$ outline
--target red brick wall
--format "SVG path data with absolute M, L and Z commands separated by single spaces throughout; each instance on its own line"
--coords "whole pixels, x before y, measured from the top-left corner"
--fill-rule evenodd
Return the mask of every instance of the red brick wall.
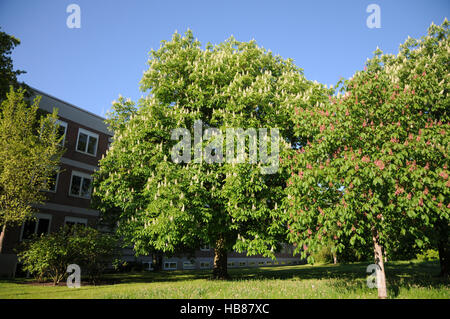
M 57 193 L 47 192 L 47 202 L 49 202 L 64 205 L 74 206 L 84 208 L 90 208 L 90 199 L 81 198 L 72 196 L 69 194 L 72 171 L 76 171 L 84 173 L 91 175 L 93 173 L 87 170 L 61 163 L 60 165 L 60 173 L 58 178 L 58 182 L 56 192 Z
M 65 122 L 68 124 L 67 127 L 66 136 L 64 144 L 66 151 L 63 157 L 69 158 L 73 160 L 79 161 L 90 165 L 97 166 L 98 162 L 101 158 L 103 153 L 104 155 L 108 147 L 108 140 L 110 136 L 88 127 L 82 125 L 65 118 L 60 117 L 60 120 Z M 79 128 L 81 128 L 90 131 L 99 135 L 99 139 L 98 144 L 97 153 L 95 157 L 90 155 L 84 154 L 76 151 L 76 145 L 78 136 Z
M 67 216 L 87 219 L 88 226 L 94 226 L 98 218 L 94 216 L 89 216 L 81 214 L 61 212 L 44 209 L 39 209 L 39 212 L 52 215 L 52 217 L 49 229 L 50 232 L 54 232 L 60 229 L 64 225 L 65 217 Z M 14 227 L 8 227 L 6 231 L 5 238 L 3 246 L 3 253 L 7 254 L 11 253 L 15 253 L 14 249 L 16 248 L 20 241 L 20 237 L 22 226 L 18 226 Z
M 66 137 L 64 143 L 65 153 L 63 157 L 93 166 L 98 166 L 98 162 L 107 150 L 110 136 L 94 129 L 72 121 L 66 118 L 59 117 L 60 120 L 67 123 Z M 85 173 L 90 175 L 94 172 L 88 170 L 61 163 L 59 164 L 61 171 L 58 178 L 58 183 L 56 193 L 46 192 L 47 198 L 46 202 L 88 209 L 90 206 L 90 200 L 69 195 L 69 191 L 72 172 L 73 170 Z M 99 136 L 96 156 L 87 155 L 76 151 L 76 145 L 78 136 L 79 128 L 82 128 L 91 132 L 95 133 Z M 63 224 L 66 216 L 88 219 L 88 225 L 94 225 L 98 217 L 88 215 L 49 210 L 50 209 L 39 209 L 39 212 L 52 215 L 52 219 L 50 225 L 50 232 L 57 231 Z M 8 227 L 5 234 L 3 249 L 3 253 L 14 253 L 14 248 L 18 246 L 22 225 L 15 227 Z

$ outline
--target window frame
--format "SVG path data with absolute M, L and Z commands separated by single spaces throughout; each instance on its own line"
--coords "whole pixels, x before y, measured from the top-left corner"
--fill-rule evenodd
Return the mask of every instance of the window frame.
M 60 173 L 60 169 L 62 169 L 58 166 L 54 168 L 57 170 L 55 182 L 55 188 L 54 190 L 46 189 L 43 191 L 53 193 L 57 193 L 59 177 Z
M 184 261 L 183 264 L 183 270 L 189 270 L 196 269 L 196 265 L 195 262 L 188 261 Z
M 64 127 L 64 131 L 63 138 L 60 145 L 63 146 L 65 145 L 66 137 L 67 135 L 68 123 L 58 119 L 57 121 L 56 119 L 56 124 L 60 126 L 63 126 Z
M 36 213 L 34 217 L 36 218 L 35 222 L 36 221 L 33 233 L 32 235 L 36 234 L 38 229 L 40 219 L 45 219 L 49 220 L 49 222 L 46 234 L 49 234 L 50 232 L 51 225 L 52 219 L 52 214 Z M 23 239 L 23 234 L 25 226 L 26 221 L 22 223 L 19 239 L 19 242 L 21 242 L 25 239 Z
M 71 222 L 77 224 L 84 224 L 86 227 L 88 222 L 87 218 L 74 217 L 70 216 L 65 216 L 64 221 L 64 226 L 68 225 L 67 224 L 67 222 Z
M 74 170 L 72 170 L 70 179 L 69 192 L 69 196 L 78 198 L 87 199 L 91 199 L 92 185 L 93 180 L 92 175 L 82 172 Z M 81 188 L 83 183 L 83 179 L 90 179 L 91 183 L 89 194 L 89 197 L 87 197 L 81 196 Z M 81 178 L 79 195 L 72 194 L 72 190 L 73 176 L 75 175 Z
M 144 264 L 144 269 L 149 271 L 154 269 L 152 268 L 153 264 L 151 261 L 145 261 L 147 262 L 142 262 L 143 266 Z
M 204 252 L 208 251 L 208 252 L 211 250 L 211 246 L 208 244 L 206 244 L 200 247 L 200 251 L 206 251 Z M 208 248 L 205 248 L 206 247 Z
M 96 157 L 97 155 L 99 140 L 99 134 L 86 130 L 82 128 L 79 128 L 78 130 L 76 146 L 75 147 L 75 151 L 83 154 L 91 156 Z M 85 151 L 80 151 L 78 148 L 79 141 L 80 137 L 80 134 L 84 134 L 88 136 L 86 143 Z M 87 152 L 89 145 L 89 137 L 93 137 L 96 138 L 95 150 L 94 154 Z
M 210 269 L 211 267 L 211 262 L 209 261 L 201 261 L 200 264 L 200 269 Z
M 175 261 L 165 261 L 163 266 L 164 268 L 164 270 L 177 270 L 178 263 Z M 174 269 L 173 267 L 170 267 L 170 264 L 175 264 L 175 265 Z M 169 266 L 168 268 L 166 265 L 169 264 Z

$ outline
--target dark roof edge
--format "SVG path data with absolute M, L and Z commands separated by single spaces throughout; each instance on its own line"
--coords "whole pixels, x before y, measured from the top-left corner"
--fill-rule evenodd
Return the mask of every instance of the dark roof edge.
M 91 112 L 84 109 L 54 96 L 44 92 L 31 86 L 27 84 L 25 84 L 29 87 L 34 91 L 35 91 L 39 94 L 43 95 L 47 95 L 46 96 L 56 100 L 69 106 L 86 113 L 92 116 L 94 116 L 104 121 L 107 119 L 103 117 Z

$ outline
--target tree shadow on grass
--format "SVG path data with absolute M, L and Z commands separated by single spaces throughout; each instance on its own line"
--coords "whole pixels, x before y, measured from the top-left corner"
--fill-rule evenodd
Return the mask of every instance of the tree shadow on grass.
M 257 280 L 272 279 L 276 280 L 297 279 L 326 279 L 339 278 L 352 279 L 362 277 L 365 273 L 365 266 L 356 264 L 349 265 L 326 265 L 314 266 L 306 265 L 290 267 L 289 266 L 246 269 L 239 269 L 237 273 L 231 272 L 232 280 L 247 280 L 252 279 Z
M 265 280 L 307 280 L 336 279 L 329 282 L 331 286 L 335 285 L 335 289 L 343 289 L 347 291 L 354 289 L 360 289 L 361 285 L 365 285 L 368 274 L 366 270 L 369 263 L 336 264 L 322 265 L 279 266 L 255 268 L 232 268 L 228 270 L 231 277 L 230 281 Z M 441 278 L 436 276 L 439 271 L 439 264 L 436 262 L 427 262 L 423 263 L 413 262 L 395 262 L 386 264 L 386 270 L 387 284 L 390 295 L 394 296 L 398 296 L 400 288 L 417 287 L 422 287 L 437 288 L 448 287 L 449 283 L 448 279 Z M 172 282 L 198 280 L 211 280 L 211 270 L 190 270 L 188 271 L 171 271 L 149 272 L 119 273 L 104 274 L 103 281 L 106 284 L 112 284 L 166 282 Z M 0 282 L 30 283 L 30 280 L 16 279 L 1 281 Z
M 315 280 L 328 279 L 336 279 L 329 284 L 334 285 L 339 289 L 352 290 L 356 290 L 366 286 L 366 281 L 369 274 L 366 270 L 369 263 L 356 263 L 352 264 L 325 265 L 315 266 L 311 266 L 307 265 L 295 267 L 281 267 L 271 268 L 245 269 L 240 270 L 234 274 L 231 271 L 232 281 L 247 280 L 285 280 L 294 279 L 298 280 L 311 279 Z M 422 263 L 414 262 L 395 262 L 386 264 L 386 278 L 388 291 L 390 295 L 395 297 L 399 295 L 400 288 L 414 288 L 425 287 L 434 289 L 448 287 L 450 283 L 448 279 L 436 276 L 439 271 L 439 264 L 436 262 L 426 262 Z

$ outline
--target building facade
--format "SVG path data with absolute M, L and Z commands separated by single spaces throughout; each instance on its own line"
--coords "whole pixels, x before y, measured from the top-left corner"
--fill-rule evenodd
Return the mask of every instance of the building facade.
M 295 265 L 307 263 L 298 256 L 293 256 L 293 246 L 289 245 L 284 245 L 280 252 L 275 253 L 276 260 L 259 255 L 248 256 L 244 253 L 232 252 L 228 253 L 227 258 L 227 267 L 231 269 L 234 268 L 259 267 L 274 266 Z M 204 246 L 194 253 L 193 258 L 187 255 L 181 255 L 170 257 L 163 257 L 163 270 L 175 270 L 198 269 L 212 269 L 214 262 L 214 249 L 208 246 Z M 150 269 L 151 264 L 147 265 Z
M 97 169 L 99 160 L 105 154 L 113 134 L 108 129 L 103 118 L 38 90 L 33 89 L 35 95 L 41 95 L 40 107 L 42 111 L 52 113 L 54 108 L 58 109 L 58 122 L 60 133 L 64 136 L 62 144 L 66 151 L 61 158 L 58 170 L 54 177 L 51 189 L 46 190 L 48 201 L 43 205 L 37 206 L 36 220 L 26 222 L 19 227 L 7 228 L 4 236 L 3 251 L 0 255 L 0 275 L 13 276 L 17 268 L 17 257 L 14 250 L 20 242 L 34 234 L 39 234 L 57 231 L 60 227 L 69 224 L 93 225 L 97 220 L 99 212 L 90 208 L 90 202 L 92 179 L 92 173 Z

